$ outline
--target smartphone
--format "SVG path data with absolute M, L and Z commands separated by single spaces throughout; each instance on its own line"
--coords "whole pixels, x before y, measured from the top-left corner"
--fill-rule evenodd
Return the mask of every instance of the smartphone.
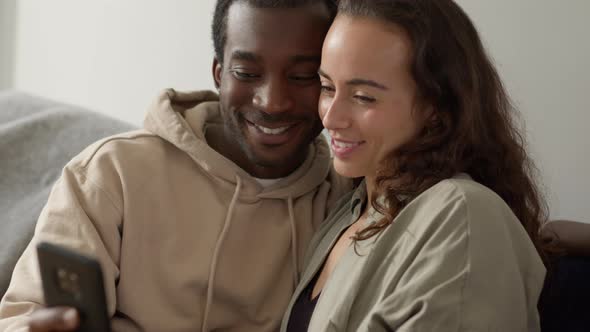
M 92 258 L 81 255 L 71 250 L 49 243 L 43 242 L 37 245 L 38 258 L 46 306 L 67 306 L 77 308 L 80 318 L 80 326 L 78 331 L 85 332 L 111 332 L 110 321 L 107 313 L 106 298 L 101 267 L 98 261 Z

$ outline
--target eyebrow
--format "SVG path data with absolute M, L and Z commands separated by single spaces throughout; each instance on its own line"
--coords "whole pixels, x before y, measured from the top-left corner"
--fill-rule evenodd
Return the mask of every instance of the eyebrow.
M 354 78 L 352 79 L 347 81 L 346 84 L 349 85 L 353 86 L 364 85 L 376 88 L 383 90 L 388 90 L 388 88 L 384 85 L 372 80 L 359 78 Z M 332 80 L 331 77 L 320 69 L 319 68 L 318 73 L 319 75 L 331 80 Z
M 253 62 L 259 60 L 260 57 L 253 53 L 245 51 L 239 50 L 237 50 L 232 52 L 231 58 L 237 60 L 251 61 Z
M 240 50 L 236 50 L 232 52 L 231 59 L 236 60 L 250 61 L 251 62 L 261 61 L 262 58 L 254 53 L 247 51 Z M 300 63 L 304 63 L 308 62 L 319 63 L 321 62 L 321 55 L 296 55 L 291 57 L 290 56 L 290 61 L 295 64 Z

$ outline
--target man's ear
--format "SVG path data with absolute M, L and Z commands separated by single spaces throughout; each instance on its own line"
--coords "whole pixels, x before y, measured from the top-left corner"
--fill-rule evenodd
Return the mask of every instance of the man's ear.
M 219 90 L 221 84 L 222 66 L 220 62 L 218 61 L 216 57 L 214 57 L 212 65 L 212 73 L 216 89 Z

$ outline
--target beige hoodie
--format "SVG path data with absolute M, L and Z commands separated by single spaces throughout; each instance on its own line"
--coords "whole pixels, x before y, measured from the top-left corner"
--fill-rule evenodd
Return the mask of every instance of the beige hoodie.
M 232 162 L 208 146 L 205 140 L 206 131 L 221 128 L 217 97 L 213 92 L 181 93 L 168 89 L 159 98 L 145 120 L 145 129 L 110 137 L 90 146 L 68 164 L 53 189 L 38 222 L 33 239 L 16 265 L 10 286 L 0 305 L 0 331 L 26 330 L 27 316 L 43 302 L 35 247 L 41 240 L 57 243 L 98 258 L 103 268 L 108 305 L 114 331 L 208 331 L 220 329 L 227 331 L 273 331 L 277 329 L 297 283 L 306 247 L 314 231 L 336 199 L 350 188 L 348 183 L 333 174 L 328 147 L 322 136 L 315 140 L 304 163 L 291 175 L 266 188 Z

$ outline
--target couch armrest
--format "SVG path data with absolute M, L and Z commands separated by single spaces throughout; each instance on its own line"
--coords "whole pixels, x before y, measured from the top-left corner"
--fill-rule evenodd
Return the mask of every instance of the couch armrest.
M 543 241 L 568 254 L 577 255 L 590 256 L 590 224 L 580 222 L 565 220 L 553 220 L 544 225 L 541 230 L 541 237 Z

